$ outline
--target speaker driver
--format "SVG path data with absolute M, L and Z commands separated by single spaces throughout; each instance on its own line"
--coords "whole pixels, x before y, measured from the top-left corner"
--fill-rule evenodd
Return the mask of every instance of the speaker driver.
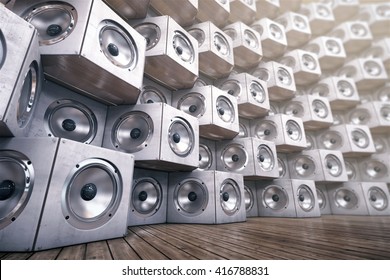
M 239 123 L 239 132 L 238 136 L 239 138 L 243 138 L 248 137 L 248 132 L 246 126 L 241 123 Z
M 133 27 L 135 30 L 143 36 L 146 40 L 146 51 L 147 51 L 155 47 L 158 43 L 161 37 L 161 32 L 160 28 L 156 25 L 152 23 L 144 23 Z
M 38 32 L 39 36 L 40 45 L 51 45 L 59 42 L 63 40 L 71 34 L 74 28 L 77 23 L 78 18 L 76 9 L 68 3 L 61 2 L 61 4 L 57 4 L 53 2 L 48 2 L 33 6 L 32 8 L 23 15 L 24 19 L 29 22 L 36 27 Z
M 245 29 L 244 32 L 244 41 L 249 47 L 253 49 L 257 49 L 259 46 L 259 42 L 255 34 L 251 31 L 247 29 Z
M 288 120 L 286 124 L 286 131 L 289 138 L 294 141 L 300 141 L 302 137 L 302 132 L 300 127 L 297 122 L 296 122 L 292 120 Z
M 152 138 L 154 130 L 153 122 L 149 115 L 143 112 L 138 111 L 134 111 L 124 115 L 117 120 L 112 131 L 112 140 L 116 148 L 126 152 L 133 153 L 141 150 L 147 146 L 150 139 Z
M 382 17 L 386 18 L 390 18 L 390 9 L 389 5 L 378 5 L 376 8 L 376 13 Z
M 344 158 L 345 163 L 346 173 L 348 177 L 348 180 L 352 180 L 356 179 L 357 173 L 356 169 L 353 164 L 349 161 L 345 159 Z
M 185 157 L 191 153 L 194 147 L 195 137 L 193 130 L 189 123 L 183 119 L 178 117 L 174 117 L 171 122 L 171 124 L 168 130 L 168 140 L 170 147 L 176 155 L 181 157 Z
M 278 165 L 279 177 L 281 178 L 285 176 L 287 171 L 287 169 L 286 165 L 283 160 L 282 161 L 279 157 L 278 160 Z
M 354 129 L 351 133 L 352 139 L 354 144 L 360 148 L 364 148 L 368 147 L 369 143 L 369 139 L 367 133 L 360 129 Z
M 329 113 L 328 107 L 327 106 L 323 101 L 319 100 L 313 100 L 312 104 L 313 110 L 316 116 L 322 119 L 324 119 L 328 117 Z
M 175 31 L 174 33 L 173 42 L 173 46 L 176 53 L 181 59 L 182 60 L 187 63 L 193 63 L 195 58 L 195 52 L 191 42 L 190 41 L 185 34 L 179 31 Z
M 220 188 L 220 203 L 224 212 L 228 215 L 233 215 L 240 209 L 241 205 L 241 194 L 240 189 L 238 185 L 234 180 L 230 179 L 226 179 L 222 184 Z
M 317 188 L 316 188 L 318 204 L 319 204 L 319 208 L 321 209 L 325 209 L 327 203 L 325 195 L 321 189 Z
M 269 26 L 270 33 L 274 38 L 278 40 L 282 39 L 283 35 L 283 31 L 282 30 L 278 25 L 274 24 L 271 23 Z
M 337 88 L 340 93 L 344 96 L 347 97 L 352 97 L 355 92 L 355 91 L 351 83 L 350 82 L 341 80 L 337 82 Z
M 377 76 L 381 75 L 382 71 L 381 66 L 376 62 L 371 60 L 364 62 L 364 69 L 369 75 L 373 76 Z
M 283 68 L 279 68 L 277 72 L 277 79 L 283 84 L 287 86 L 290 86 L 292 83 L 293 82 L 292 77 L 289 72 L 285 69 Z
M 330 93 L 328 85 L 324 84 L 318 84 L 311 89 L 310 94 L 314 95 L 318 95 L 322 97 L 328 97 Z
M 305 150 L 310 150 L 315 148 L 315 141 L 312 135 L 308 135 L 307 133 L 306 138 L 306 146 Z
M 343 170 L 341 162 L 339 158 L 334 155 L 330 154 L 328 154 L 325 158 L 325 166 L 329 174 L 333 176 L 333 177 L 337 177 L 340 176 Z
M 365 162 L 363 166 L 364 166 L 364 172 L 371 178 L 376 179 L 380 179 L 386 176 L 388 172 L 386 165 L 379 161 L 374 159 L 371 159 L 367 161 L 369 162 Z
M 252 75 L 256 77 L 261 80 L 266 82 L 269 81 L 270 77 L 270 74 L 268 70 L 263 68 L 259 68 L 261 69 L 255 69 L 252 73 Z M 280 78 L 279 79 L 280 81 Z
M 363 37 L 367 35 L 368 31 L 365 27 L 365 26 L 359 23 L 353 23 L 351 27 L 351 31 L 355 36 L 359 37 Z
M 199 118 L 205 114 L 206 108 L 205 101 L 205 97 L 198 93 L 192 92 L 190 93 L 185 95 L 178 101 L 177 108 L 184 112 L 193 116 L 197 118 Z
M 252 209 L 254 205 L 254 201 L 255 197 L 251 189 L 244 185 L 244 198 L 245 202 L 246 212 L 248 212 Z
M 31 195 L 33 189 L 35 177 L 34 173 L 34 169 L 30 160 L 24 155 L 15 151 L 0 151 L 0 230 L 12 223 L 18 217 L 25 207 Z
M 287 102 L 289 103 L 284 107 L 284 113 L 288 115 L 291 115 L 297 117 L 303 117 L 304 113 L 304 109 L 301 103 L 300 102 L 292 101 L 291 102 Z
M 163 103 L 167 104 L 167 101 L 164 95 L 161 91 L 156 88 L 152 86 L 145 86 L 143 88 L 139 98 L 141 104 L 161 103 Z
M 121 26 L 115 22 L 108 20 L 103 20 L 99 25 L 100 32 L 99 33 L 99 38 L 100 46 L 101 50 L 110 62 L 119 67 L 124 68 L 128 68 L 128 70 L 133 70 L 137 63 L 137 48 L 135 43 L 133 39 L 129 33 Z
M 231 144 L 227 146 L 226 146 L 223 151 L 221 155 L 221 160 L 223 161 L 225 168 L 229 170 L 230 171 L 239 171 L 245 168 L 248 162 L 248 155 L 246 149 L 245 151 L 245 147 L 239 144 Z
M 211 168 L 213 162 L 212 153 L 210 149 L 207 145 L 201 144 L 199 146 L 199 166 L 198 168 L 202 170 L 207 170 Z
M 370 112 L 366 109 L 362 108 L 357 108 L 353 110 L 349 117 L 350 121 L 352 124 L 361 125 L 366 125 L 369 121 L 371 118 Z
M 34 61 L 30 64 L 28 72 L 25 75 L 20 96 L 18 101 L 17 114 L 17 122 L 20 128 L 25 127 L 29 122 L 32 116 L 33 109 L 37 102 L 38 89 L 39 83 L 39 67 L 36 61 Z
M 304 66 L 306 67 L 310 70 L 315 70 L 317 67 L 317 63 L 313 56 L 306 54 L 305 53 L 302 57 L 302 61 Z
M 102 226 L 113 217 L 120 203 L 122 192 L 122 180 L 117 168 L 107 161 L 95 158 L 85 160 L 76 165 L 71 171 L 66 180 L 63 187 L 62 198 L 62 210 L 66 221 L 76 228 L 87 230 Z
M 50 136 L 65 138 L 88 144 L 92 142 L 97 132 L 98 123 L 94 113 L 88 108 L 79 102 L 71 100 L 61 99 L 63 100 L 58 100 L 49 105 L 44 116 L 45 126 Z
M 224 122 L 229 123 L 233 123 L 235 119 L 235 115 L 236 113 L 233 106 L 232 102 L 227 98 L 223 96 L 219 96 L 216 101 L 216 108 L 218 115 Z
M 272 150 L 266 145 L 263 144 L 258 147 L 257 158 L 259 164 L 261 169 L 265 171 L 271 171 L 274 169 L 275 163 L 275 159 Z
M 225 91 L 229 94 L 235 96 L 238 100 L 241 95 L 242 90 L 241 85 L 238 81 L 234 80 L 226 80 L 221 86 L 221 90 Z
M 174 202 L 177 209 L 181 214 L 189 216 L 194 216 L 198 215 L 204 211 L 207 207 L 209 198 L 206 186 L 202 181 L 195 179 L 188 179 L 178 184 L 175 188 L 174 195 Z
M 390 87 L 386 87 L 385 85 L 385 87 L 379 90 L 378 93 L 378 97 L 379 101 L 390 102 Z
M 3 34 L 1 30 L 0 31 L 0 69 L 1 69 L 4 63 L 6 56 L 7 51 L 6 48 L 6 41 Z
M 162 201 L 162 190 L 161 185 L 154 179 L 149 177 L 147 178 L 142 178 L 135 180 L 132 193 L 132 204 L 134 208 L 132 211 L 135 211 L 140 214 L 144 216 L 151 216 L 158 211 L 161 205 Z
M 390 121 L 390 106 L 388 105 L 382 105 L 382 107 L 380 109 L 380 114 L 384 120 L 388 121 L 389 123 Z
M 257 123 L 255 133 L 257 138 L 264 140 L 272 141 L 273 140 L 277 137 L 277 129 L 274 123 L 275 122 L 268 121 L 264 120 L 266 121 L 260 121 Z
M 314 195 L 312 191 L 308 186 L 303 184 L 298 187 L 297 194 L 298 204 L 303 211 L 307 212 L 311 211 L 314 207 L 315 200 Z
M 188 33 L 195 38 L 198 42 L 198 47 L 199 47 L 204 44 L 205 38 L 205 32 L 203 30 L 196 28 L 194 29 L 188 30 Z
M 218 32 L 215 32 L 214 34 L 213 41 L 214 45 L 218 51 L 222 56 L 228 56 L 230 53 L 230 47 L 229 43 L 225 37 L 225 36 Z
M 319 15 L 323 17 L 329 17 L 331 13 L 329 9 L 325 6 L 323 5 L 319 5 L 319 7 L 318 5 L 316 11 L 318 14 Z
M 266 94 L 264 89 L 262 85 L 259 83 L 255 81 L 252 81 L 249 88 L 250 92 L 252 96 L 255 100 L 257 102 L 261 104 L 262 103 L 265 101 Z
M 338 208 L 339 207 L 347 209 L 350 209 L 358 207 L 359 203 L 359 200 L 354 191 L 347 189 L 342 188 L 342 189 L 337 190 L 335 193 L 335 202 Z
M 336 150 L 340 148 L 342 146 L 343 140 L 342 136 L 337 132 L 333 131 L 328 131 L 330 132 L 327 132 L 320 137 L 322 142 L 322 146 L 326 149 L 331 150 Z
M 374 144 L 376 151 L 376 153 L 381 154 L 381 153 L 385 153 L 386 151 L 386 147 L 387 145 L 385 141 L 387 141 L 384 138 L 380 137 L 376 137 L 374 138 L 373 139 Z
M 377 210 L 382 211 L 388 208 L 388 199 L 386 195 L 383 190 L 379 188 L 374 186 L 375 187 L 371 187 L 368 192 L 369 201 L 372 207 L 376 209 Z
M 328 51 L 329 51 L 333 54 L 339 54 L 341 51 L 341 47 L 339 43 L 335 40 L 331 39 L 328 39 L 325 44 Z
M 305 20 L 302 16 L 298 15 L 294 15 L 293 20 L 294 25 L 299 29 L 303 30 L 307 28 L 307 24 Z
M 311 157 L 304 155 L 300 156 L 294 161 L 294 169 L 297 174 L 301 177 L 306 177 L 310 176 L 314 174 L 316 170 L 316 166 L 314 161 Z
M 263 203 L 266 208 L 269 208 L 276 211 L 281 210 L 287 208 L 289 201 L 288 195 L 286 191 L 282 187 L 275 185 L 270 185 L 264 189 L 263 198 Z

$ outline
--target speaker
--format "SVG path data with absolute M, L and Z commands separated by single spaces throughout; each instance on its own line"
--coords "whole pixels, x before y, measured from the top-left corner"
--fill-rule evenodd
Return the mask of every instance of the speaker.
M 163 103 L 157 103 L 153 104 L 142 104 L 130 106 L 109 106 L 103 141 L 103 147 L 115 150 L 133 154 L 135 158 L 136 167 L 169 171 L 184 171 L 196 169 L 198 166 L 199 152 L 199 127 L 197 119 L 177 109 Z
M 309 94 L 323 97 L 327 98 L 332 109 L 333 110 L 343 110 L 353 108 L 359 104 L 360 100 L 358 91 L 355 84 L 354 80 L 350 78 L 342 77 L 331 76 L 326 78 L 322 79 L 308 90 Z
M 131 189 L 131 198 L 129 206 L 129 211 L 127 221 L 127 226 L 143 225 L 152 224 L 166 223 L 167 217 L 167 204 L 168 182 L 168 173 L 164 172 L 135 168 L 133 178 L 133 183 Z
M 33 117 L 31 128 L 28 135 L 30 137 L 46 137 L 44 136 L 64 138 L 80 142 L 97 146 L 101 146 L 102 144 L 107 111 L 107 106 L 94 100 L 72 91 L 62 86 L 49 81 L 44 81 L 36 110 Z
M 386 102 L 390 102 L 390 82 L 388 82 L 383 86 L 379 88 L 379 89 L 375 91 L 373 95 L 374 95 L 374 100 L 376 100 Z M 368 92 L 369 95 L 372 96 L 372 92 Z
M 256 19 L 265 18 L 267 18 L 274 19 L 278 14 L 280 6 L 279 0 L 257 0 L 256 3 Z
M 228 20 L 228 22 L 232 23 L 241 21 L 242 22 L 246 24 L 251 24 L 255 19 L 257 10 L 256 7 L 256 1 L 254 0 L 229 0 L 230 4 L 230 12 Z
M 282 14 L 274 20 L 282 25 L 285 29 L 286 38 L 287 40 L 287 44 L 289 48 L 296 48 L 301 46 L 309 41 L 311 37 L 311 30 L 307 16 L 290 11 L 289 11 Z
M 230 1 L 218 0 L 203 0 L 198 2 L 198 12 L 196 18 L 199 22 L 203 22 L 210 21 L 217 26 L 221 28 L 226 25 L 230 12 Z
M 333 118 L 332 113 L 328 99 L 325 97 L 316 96 L 312 95 L 302 95 L 294 98 L 290 101 L 285 102 L 282 106 L 281 113 L 301 118 L 303 123 L 304 129 L 307 131 L 318 130 L 324 128 L 330 127 L 333 123 Z
M 150 3 L 151 8 L 159 15 L 165 15 L 169 16 L 181 26 L 189 26 L 193 24 L 196 16 L 198 12 L 198 0 L 151 0 Z
M 317 146 L 321 149 L 334 150 L 338 150 L 342 152 L 343 156 L 350 157 L 355 157 L 366 156 L 375 153 L 375 149 L 370 131 L 368 127 L 364 125 L 359 125 L 343 124 L 341 125 L 333 126 L 326 130 L 321 132 L 317 136 Z
M 359 170 L 360 175 L 363 182 L 386 182 L 390 183 L 390 154 L 374 154 L 369 157 L 361 158 L 358 160 Z
M 233 48 L 234 60 L 235 66 L 243 69 L 247 69 L 251 68 L 255 66 L 259 63 L 262 58 L 263 53 L 262 48 L 260 34 L 253 29 L 242 22 L 235 22 L 224 27 L 223 30 L 228 36 L 230 36 L 233 42 Z
M 330 215 L 332 214 L 330 206 L 330 199 L 328 195 L 328 191 L 327 190 L 326 185 L 316 183 L 316 190 L 319 208 L 321 215 Z
M 137 104 L 163 103 L 170 105 L 171 105 L 172 101 L 172 91 L 160 85 L 152 80 L 147 78 L 148 77 L 144 77 L 141 92 L 137 101 Z
M 17 0 L 14 6 L 14 11 L 37 28 L 38 31 L 43 67 L 47 77 L 107 104 L 136 104 L 142 82 L 144 68 L 145 46 L 145 41 L 126 21 L 121 18 L 105 4 L 101 1 L 80 1 L 70 0 L 58 2 L 42 0 L 32 2 Z
M 199 135 L 202 137 L 215 140 L 230 139 L 234 138 L 239 133 L 239 125 L 237 99 L 233 96 L 213 86 L 204 86 L 200 87 L 195 87 L 190 89 L 177 91 L 173 93 L 172 106 L 198 119 L 199 123 Z
M 240 117 L 239 118 L 239 134 L 235 137 L 239 138 L 243 138 L 250 137 L 250 121 L 251 120 Z
M 256 138 L 249 137 L 247 138 L 240 138 L 232 140 L 219 142 L 217 146 L 217 170 L 221 171 L 238 173 L 243 175 L 245 180 L 269 179 L 278 178 L 279 174 L 278 167 L 276 149 L 274 143 Z
M 356 182 L 361 181 L 361 175 L 359 169 L 359 163 L 358 165 L 359 159 L 356 158 L 344 157 L 344 161 L 347 175 L 348 177 L 348 181 L 352 181 Z
M 42 138 L 23 138 L 15 137 L 13 138 L 0 138 L 0 236 L 1 240 L 0 247 L 0 251 L 32 251 L 34 247 L 34 243 L 49 181 L 50 171 L 55 158 L 56 151 L 58 144 L 58 139 Z
M 361 185 L 359 182 L 349 182 L 333 185 L 327 185 L 328 195 L 330 200 L 330 204 L 331 210 L 333 215 L 369 215 L 367 206 Z
M 323 2 L 328 2 L 330 7 L 331 7 L 335 18 L 336 22 L 339 22 L 344 21 L 352 17 L 358 13 L 359 9 L 359 0 L 347 0 L 349 1 L 343 0 L 327 0 Z
M 216 86 L 237 98 L 238 106 L 238 112 L 239 116 L 249 119 L 261 117 L 266 116 L 270 108 L 269 103 L 268 91 L 266 82 L 263 81 L 247 73 L 241 73 L 239 74 L 233 74 L 226 78 L 218 80 L 215 83 Z
M 345 121 L 344 111 L 340 110 L 332 110 L 333 120 L 334 118 L 333 125 L 339 125 L 347 123 Z
M 150 1 L 151 0 L 103 0 L 105 3 L 123 18 L 127 20 L 138 18 L 146 18 L 149 7 Z
M 314 181 L 310 180 L 291 180 L 293 191 L 295 206 L 296 213 L 297 217 L 307 218 L 308 217 L 320 217 L 321 213 L 319 207 L 317 193 Z
M 317 132 L 315 131 L 305 131 L 306 143 L 306 148 L 303 150 L 308 150 L 317 149 L 316 138 Z
M 382 134 L 372 133 L 372 136 L 374 144 L 376 150 L 376 154 L 390 154 L 390 134 Z
M 274 114 L 276 115 L 267 116 L 263 118 L 259 119 L 255 119 L 250 121 L 251 133 L 251 137 L 255 137 L 260 139 L 274 142 L 276 146 L 277 152 L 287 152 L 300 151 L 306 148 L 306 139 L 302 121 L 301 118 L 290 116 L 283 114 Z
M 246 217 L 256 217 L 258 216 L 257 195 L 257 191 L 256 182 L 254 181 L 250 181 L 244 180 L 244 193 L 245 203 L 246 213 Z
M 216 170 L 216 164 L 217 160 L 216 155 L 216 148 L 217 142 L 215 141 L 199 137 L 199 163 L 198 170 Z
M 171 173 L 169 177 L 168 200 L 168 210 L 167 221 L 170 223 L 187 223 L 210 224 L 217 224 L 239 222 L 246 221 L 246 216 L 244 190 L 244 183 L 242 175 L 231 173 L 215 171 L 192 171 L 194 172 Z
M 288 154 L 284 153 L 277 153 L 278 166 L 279 174 L 279 179 L 291 179 L 288 164 L 288 157 L 287 159 Z
M 390 4 L 386 2 L 381 3 L 374 3 L 361 5 L 358 15 L 356 17 L 360 20 L 366 21 L 369 25 L 371 32 L 376 36 L 384 36 L 388 35 L 388 27 L 390 23 L 389 11 L 390 9 Z
M 234 65 L 233 42 L 231 38 L 215 25 L 211 21 L 200 23 L 192 26 L 188 29 L 188 33 L 194 37 L 198 41 L 199 61 L 199 71 L 203 74 L 213 79 L 224 77 L 229 75 L 233 69 Z
M 268 18 L 264 18 L 254 22 L 251 27 L 260 34 L 263 54 L 264 58 L 273 59 L 283 55 L 287 47 L 287 40 L 285 31 L 284 26 L 275 21 Z
M 261 80 L 267 82 L 269 97 L 269 101 L 279 101 L 288 100 L 294 97 L 296 90 L 296 86 L 292 68 L 279 63 L 272 61 L 267 62 L 261 62 L 256 68 L 252 70 L 250 74 Z
M 46 170 L 46 176 L 50 176 L 50 181 L 37 235 L 34 250 L 45 250 L 50 248 L 61 247 L 76 244 L 121 237 L 127 234 L 127 221 L 130 198 L 130 188 L 133 178 L 134 156 L 129 154 L 120 153 L 70 140 L 60 140 L 52 170 Z
M 390 215 L 390 208 L 389 204 L 390 194 L 388 189 L 386 183 L 372 183 L 362 182 L 361 184 L 363 192 L 366 202 L 369 214 L 370 215 Z
M 332 10 L 330 6 L 324 3 L 312 2 L 314 3 L 309 3 L 301 5 L 298 13 L 302 14 L 308 17 L 309 22 L 311 29 L 313 37 L 319 36 L 323 35 L 332 29 L 335 23 L 335 18 Z
M 372 42 L 371 47 L 362 52 L 362 56 L 366 58 L 377 58 L 381 59 L 385 67 L 389 72 L 390 68 L 390 38 L 386 37 L 383 38 Z
M 3 136 L 26 136 L 31 125 L 32 116 L 35 109 L 40 92 L 42 77 L 41 63 L 36 29 L 3 6 L 0 6 L 0 75 L 2 80 L 0 90 L 0 137 Z

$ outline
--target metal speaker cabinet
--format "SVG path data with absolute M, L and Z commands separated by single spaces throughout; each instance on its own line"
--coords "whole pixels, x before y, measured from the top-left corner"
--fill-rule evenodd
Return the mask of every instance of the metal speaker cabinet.
M 390 215 L 390 194 L 386 184 L 384 183 L 372 183 L 362 182 L 361 184 L 364 196 L 368 209 L 369 215 L 373 215 L 377 216 L 382 215 Z
M 327 185 L 328 194 L 330 201 L 331 210 L 333 215 L 369 215 L 368 209 L 362 188 L 360 182 L 350 182 L 333 185 Z
M 308 17 L 309 22 L 311 29 L 313 37 L 323 35 L 332 29 L 335 23 L 334 15 L 331 7 L 324 3 L 308 3 L 301 6 L 298 12 Z
M 52 172 L 45 203 L 38 231 L 34 250 L 46 250 L 46 249 L 120 237 L 127 235 L 127 219 L 130 200 L 130 191 L 133 177 L 134 159 L 133 155 L 111 151 L 106 149 L 69 140 L 60 140 Z
M 312 34 L 311 30 L 307 16 L 293 12 L 289 11 L 281 15 L 274 20 L 282 25 L 285 29 L 286 38 L 287 40 L 287 44 L 289 48 L 294 48 L 299 47 L 306 43 L 310 40 Z
M 234 65 L 233 43 L 232 39 L 214 24 L 209 21 L 201 23 L 192 26 L 188 29 L 188 33 L 192 35 L 197 40 L 199 56 L 199 71 L 203 74 L 213 79 L 224 77 L 229 75 L 233 69 Z
M 279 174 L 279 179 L 290 179 L 290 173 L 288 165 L 288 157 L 287 159 L 288 154 L 284 153 L 277 153 L 278 166 Z
M 234 60 L 235 66 L 243 69 L 247 69 L 252 68 L 258 64 L 262 58 L 262 48 L 260 34 L 250 27 L 245 24 L 241 22 L 235 22 L 224 27 L 223 30 L 228 36 L 230 36 L 233 42 L 233 48 Z
M 0 244 L 0 251 L 32 251 L 34 247 L 34 242 L 38 228 L 41 214 L 50 177 L 50 173 L 58 144 L 58 139 L 42 138 L 16 138 L 0 138 L 0 237 L 2 241 Z
M 347 114 L 347 119 L 350 123 L 354 124 L 363 125 L 367 125 L 372 133 L 386 133 L 390 131 L 390 102 L 374 101 L 369 102 L 358 105 L 355 109 L 350 110 Z
M 143 225 L 152 224 L 166 223 L 167 217 L 167 204 L 168 182 L 168 173 L 164 172 L 135 168 L 133 178 L 133 183 L 131 189 L 131 197 L 127 221 L 127 226 Z
M 147 14 L 149 8 L 150 0 L 103 0 L 105 3 L 123 18 L 126 20 L 134 19 L 139 18 L 144 18 L 148 15 Z
M 32 116 L 35 110 L 40 92 L 42 77 L 42 73 L 37 31 L 34 27 L 3 6 L 0 6 L 0 74 L 1 78 L 0 95 L 0 136 L 20 136 L 18 137 L 26 136 L 31 125 Z
M 256 182 L 254 181 L 250 181 L 244 180 L 244 195 L 245 199 L 246 217 L 257 217 L 258 215 L 257 191 Z
M 330 204 L 330 199 L 328 195 L 328 191 L 327 190 L 326 185 L 316 183 L 316 190 L 319 208 L 321 215 L 330 215 L 332 214 Z
M 230 14 L 230 1 L 224 0 L 202 0 L 198 2 L 198 12 L 196 18 L 199 22 L 203 22 L 210 21 L 217 26 L 221 28 L 226 25 L 228 19 Z
M 359 10 L 359 0 L 347 0 L 349 1 L 341 0 L 326 0 L 323 2 L 329 3 L 329 4 L 332 9 L 336 22 L 339 22 L 344 21 L 350 18 L 351 18 L 357 14 Z
M 369 157 L 359 158 L 358 163 L 359 167 L 358 172 L 360 171 L 361 181 L 366 182 L 385 182 L 390 183 L 390 154 L 374 154 Z
M 315 149 L 317 148 L 316 139 L 317 132 L 315 131 L 305 131 L 306 143 L 306 148 L 303 150 L 310 150 Z
M 44 81 L 36 110 L 33 117 L 31 128 L 28 135 L 30 137 L 46 137 L 44 136 L 63 138 L 97 146 L 101 146 L 102 144 L 106 118 L 107 112 L 107 106 L 94 100 L 72 91 L 62 86 L 49 81 Z
M 387 1 L 383 3 L 377 3 L 361 5 L 358 15 L 356 17 L 360 20 L 366 21 L 369 25 L 371 32 L 376 36 L 388 35 L 388 27 L 390 23 L 390 19 L 389 15 L 390 5 Z
M 166 15 L 172 17 L 179 25 L 184 26 L 188 26 L 193 24 L 196 16 L 198 12 L 198 0 L 163 0 L 165 1 L 157 0 L 150 0 L 150 6 L 157 14 L 162 15 Z
M 164 103 L 170 105 L 171 105 L 172 99 L 172 91 L 167 88 L 164 87 L 150 79 L 146 77 L 144 77 L 141 92 L 137 101 L 137 105 L 138 104 Z
M 285 30 L 283 25 L 275 21 L 268 18 L 264 18 L 254 22 L 250 27 L 260 34 L 263 54 L 264 57 L 270 59 L 276 58 L 282 55 L 285 51 L 287 47 L 287 40 Z
M 50 2 L 43 0 L 31 2 L 17 0 L 14 6 L 14 11 L 37 28 L 38 32 L 44 72 L 47 77 L 107 104 L 136 104 L 142 82 L 144 67 L 146 42 L 126 21 L 121 18 L 102 1 L 79 1 L 73 0 Z
M 314 181 L 310 180 L 291 180 L 291 184 L 293 189 L 293 193 L 296 213 L 297 217 L 301 217 L 305 218 L 310 217 L 320 217 L 321 213 L 319 207 L 317 193 Z
M 157 17 L 150 17 L 140 21 L 133 22 L 134 29 L 143 36 L 146 40 L 145 74 L 162 85 L 174 90 L 192 87 L 198 77 L 199 69 L 198 42 L 172 18 L 168 16 L 161 16 Z
M 103 147 L 123 152 L 134 154 L 136 167 L 169 171 L 183 171 L 196 169 L 198 167 L 199 155 L 199 125 L 197 119 L 177 109 L 162 103 L 156 103 L 154 104 L 142 104 L 130 106 L 115 106 L 109 107 L 104 136 L 103 141 Z
M 172 106 L 198 119 L 199 123 L 199 135 L 202 137 L 215 140 L 232 139 L 239 133 L 239 125 L 237 101 L 235 97 L 213 86 L 204 86 L 202 87 L 196 87 L 186 90 L 177 91 L 173 93 Z
M 352 181 L 356 182 L 361 181 L 361 175 L 359 169 L 359 159 L 357 158 L 344 157 L 344 161 L 347 175 L 348 177 L 348 181 Z
M 275 144 L 272 142 L 250 137 L 247 138 L 240 138 L 228 141 L 224 141 L 217 144 L 217 170 L 242 174 L 246 180 L 269 179 L 278 178 L 279 174 Z
M 250 137 L 250 121 L 251 120 L 240 117 L 239 118 L 239 134 L 235 137 L 238 138 L 243 138 Z
M 217 142 L 215 141 L 199 137 L 199 163 L 198 170 L 216 170 L 216 164 L 217 160 L 216 155 L 216 148 Z
M 230 4 L 230 12 L 228 20 L 228 22 L 232 23 L 240 21 L 246 24 L 251 24 L 255 19 L 257 10 L 256 7 L 256 1 L 254 0 L 229 0 Z
M 233 74 L 226 78 L 215 81 L 215 85 L 227 93 L 236 97 L 238 104 L 238 112 L 239 116 L 249 119 L 258 118 L 267 115 L 270 109 L 268 92 L 267 83 L 247 73 L 241 73 L 239 74 Z
M 267 116 L 263 118 L 259 119 L 255 119 L 250 121 L 251 133 L 250 132 L 251 137 L 255 137 L 260 139 L 274 142 L 276 146 L 277 152 L 287 152 L 300 151 L 306 148 L 306 141 L 305 132 L 301 118 L 290 116 L 283 114 L 274 114 L 276 115 Z
M 280 4 L 279 0 L 257 0 L 256 3 L 256 19 L 264 18 L 268 18 L 273 19 L 277 16 L 279 12 Z
M 270 101 L 279 101 L 288 100 L 294 97 L 296 90 L 296 86 L 293 71 L 291 67 L 272 61 L 270 61 L 265 63 L 261 62 L 256 68 L 251 71 L 251 75 L 267 83 L 269 98 Z
M 372 133 L 372 136 L 374 144 L 376 150 L 376 154 L 390 154 L 390 135 L 389 133 L 385 134 L 382 134 Z

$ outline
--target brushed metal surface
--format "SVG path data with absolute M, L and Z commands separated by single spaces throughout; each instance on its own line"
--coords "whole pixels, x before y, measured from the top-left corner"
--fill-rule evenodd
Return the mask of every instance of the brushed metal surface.
M 286 38 L 287 40 L 287 44 L 289 48 L 294 48 L 299 47 L 306 43 L 310 40 L 312 34 L 309 22 L 307 16 L 297 13 L 289 11 L 282 14 L 275 19 L 275 21 L 282 25 L 285 29 Z
M 230 1 L 220 0 L 202 0 L 198 2 L 198 12 L 196 18 L 199 22 L 203 22 L 210 21 L 217 26 L 221 28 L 226 25 L 230 12 Z
M 159 15 L 167 15 L 173 18 L 179 25 L 183 26 L 189 26 L 193 24 L 196 16 L 198 12 L 198 0 L 167 0 L 163 1 L 157 0 L 151 0 L 150 3 L 151 8 Z
M 126 20 L 140 18 L 144 18 L 147 16 L 147 12 L 149 8 L 150 0 L 104 0 L 107 4 L 109 6 L 117 13 L 123 18 Z

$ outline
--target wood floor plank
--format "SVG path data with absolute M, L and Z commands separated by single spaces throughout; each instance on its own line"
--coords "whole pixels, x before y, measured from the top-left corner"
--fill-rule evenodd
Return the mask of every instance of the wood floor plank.
M 86 259 L 89 260 L 112 260 L 112 257 L 109 248 L 107 244 L 107 241 L 98 241 L 96 242 L 89 243 L 87 244 L 86 253 Z
M 59 260 L 82 260 L 86 258 L 86 244 L 78 244 L 80 245 L 76 245 L 65 247 L 63 248 L 57 258 Z
M 138 255 L 136 253 L 123 238 L 116 238 L 118 239 L 107 240 L 108 245 L 113 256 L 114 261 L 115 260 L 138 260 L 140 259 Z
M 30 258 L 33 254 L 34 253 L 29 252 L 27 253 L 10 253 L 6 255 L 5 256 L 2 260 L 26 260 Z
M 28 259 L 33 260 L 55 260 L 59 254 L 61 250 L 61 248 L 55 248 L 57 249 L 53 249 L 37 252 L 36 252 Z

